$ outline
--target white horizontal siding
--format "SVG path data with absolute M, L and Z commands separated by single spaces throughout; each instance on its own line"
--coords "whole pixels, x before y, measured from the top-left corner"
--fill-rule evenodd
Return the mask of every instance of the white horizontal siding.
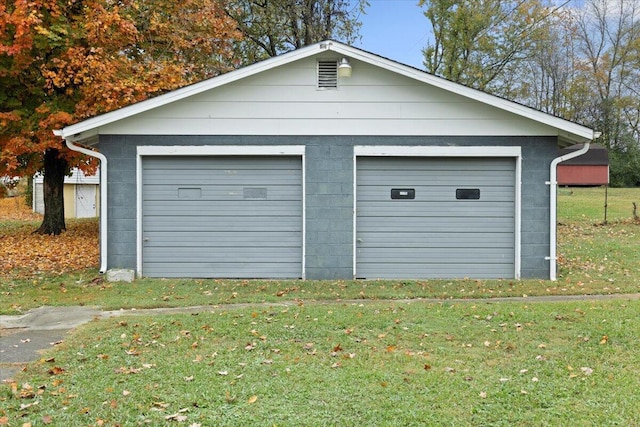
M 103 134 L 142 135 L 319 135 L 407 136 L 514 136 L 556 136 L 550 128 L 525 120 L 498 121 L 492 120 L 405 120 L 395 119 L 391 120 L 369 119 L 364 120 L 346 119 L 295 119 L 255 119 L 190 119 L 170 120 L 164 119 L 138 120 L 134 123 L 124 123 L 116 128 L 106 127 Z
M 214 134 L 237 135 L 460 135 L 511 135 L 516 136 L 557 135 L 557 129 L 426 84 L 375 66 L 352 60 L 353 73 L 350 79 L 341 79 L 337 90 L 317 90 L 316 57 L 276 68 L 104 126 L 99 129 L 100 134 L 179 135 L 201 135 Z

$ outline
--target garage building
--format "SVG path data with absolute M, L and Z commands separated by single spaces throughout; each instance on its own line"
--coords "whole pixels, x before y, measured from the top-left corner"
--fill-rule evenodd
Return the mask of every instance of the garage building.
M 555 278 L 555 238 L 551 192 L 556 192 L 550 169 L 559 148 L 591 141 L 596 134 L 590 129 L 437 77 L 359 49 L 333 41 L 326 41 L 276 57 L 56 131 L 71 147 L 92 146 L 100 151 L 105 197 L 103 221 L 102 269 L 131 268 L 140 276 L 183 277 L 349 279 L 400 278 Z

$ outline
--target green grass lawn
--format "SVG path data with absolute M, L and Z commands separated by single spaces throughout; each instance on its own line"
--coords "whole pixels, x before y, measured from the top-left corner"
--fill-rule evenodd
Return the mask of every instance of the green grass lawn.
M 52 425 L 70 426 L 83 425 L 103 426 L 174 425 L 231 426 L 402 426 L 449 425 L 453 426 L 638 425 L 640 418 L 635 397 L 640 386 L 637 332 L 640 328 L 640 301 L 588 302 L 564 303 L 423 303 L 377 302 L 369 304 L 347 303 L 233 309 L 221 308 L 198 314 L 120 318 L 92 323 L 80 329 L 54 351 L 49 351 L 14 385 L 0 385 L 0 415 L 11 425 L 43 425 L 45 420 Z
M 79 329 L 17 377 L 15 383 L 0 385 L 0 425 L 122 426 L 151 425 L 235 426 L 414 425 L 640 425 L 635 396 L 640 386 L 637 332 L 640 328 L 640 301 L 528 302 L 497 302 L 487 298 L 499 296 L 640 293 L 640 251 L 639 226 L 632 218 L 631 201 L 640 200 L 640 189 L 610 189 L 608 223 L 604 226 L 600 212 L 605 189 L 590 189 L 561 189 L 559 196 L 559 281 L 531 280 L 309 281 L 140 279 L 132 283 L 105 283 L 94 269 L 58 275 L 7 276 L 0 279 L 0 314 L 15 314 L 40 305 L 94 305 L 107 309 L 205 305 L 211 307 L 198 314 L 123 318 L 93 322 Z M 267 305 L 229 307 L 228 303 L 267 303 Z M 451 298 L 486 298 L 462 303 Z M 420 301 L 416 298 L 439 298 L 439 303 Z M 282 301 L 294 301 L 290 308 L 275 304 Z
M 558 220 L 560 224 L 570 223 L 599 224 L 604 223 L 605 205 L 607 206 L 607 223 L 626 221 L 633 219 L 633 201 L 638 205 L 637 215 L 640 215 L 640 188 L 609 188 L 608 190 L 604 187 L 560 187 L 558 191 Z
M 469 280 L 319 281 L 226 280 L 153 279 L 139 279 L 132 283 L 107 283 L 92 269 L 59 275 L 41 274 L 28 277 L 10 276 L 0 278 L 0 314 L 16 314 L 41 305 L 93 305 L 105 309 L 166 307 L 222 304 L 244 302 L 275 302 L 283 300 L 394 299 L 419 298 L 487 298 L 501 296 L 630 293 L 640 293 L 640 224 L 633 221 L 631 201 L 640 201 L 640 189 L 609 189 L 608 224 L 602 225 L 602 207 L 604 203 L 604 188 L 563 188 L 559 190 L 558 240 L 559 266 L 558 281 L 532 280 Z M 0 229 L 15 229 L 17 225 L 13 223 L 0 224 Z

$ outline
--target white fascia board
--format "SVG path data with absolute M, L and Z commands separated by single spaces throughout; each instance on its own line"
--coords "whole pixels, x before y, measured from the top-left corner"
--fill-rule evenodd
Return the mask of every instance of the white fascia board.
M 585 142 L 593 140 L 596 136 L 593 130 L 584 126 L 542 112 L 520 104 L 447 80 L 406 65 L 339 43 L 331 42 L 330 48 L 338 53 L 388 70 L 425 83 L 433 86 L 483 103 L 544 124 L 558 129 L 558 136 L 564 137 L 572 141 Z
M 400 156 L 423 157 L 521 157 L 521 146 L 354 146 L 354 156 Z
M 206 156 L 253 155 L 264 155 L 268 156 L 281 155 L 305 155 L 305 146 L 299 145 L 289 145 L 257 146 L 253 145 L 249 146 L 183 146 L 137 146 L 137 156 L 144 156 L 148 155 L 159 156 Z

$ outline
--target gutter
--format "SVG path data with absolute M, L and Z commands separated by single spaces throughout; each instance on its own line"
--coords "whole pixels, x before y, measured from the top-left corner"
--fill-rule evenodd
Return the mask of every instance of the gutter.
M 564 155 L 556 158 L 551 162 L 550 169 L 550 181 L 545 183 L 550 186 L 550 255 L 544 259 L 550 261 L 550 281 L 557 281 L 557 195 L 557 188 L 558 184 L 557 179 L 557 165 L 562 162 L 578 157 L 586 153 L 590 147 L 590 142 L 585 142 L 584 147 L 579 150 Z M 594 133 L 594 139 L 599 137 L 601 133 Z
M 106 273 L 107 269 L 107 183 L 107 157 L 98 152 L 90 150 L 86 148 L 75 145 L 69 139 L 65 139 L 66 146 L 73 151 L 76 151 L 95 158 L 99 159 L 100 163 L 100 266 L 99 273 L 102 274 Z M 61 131 L 53 131 L 56 135 L 61 136 Z

